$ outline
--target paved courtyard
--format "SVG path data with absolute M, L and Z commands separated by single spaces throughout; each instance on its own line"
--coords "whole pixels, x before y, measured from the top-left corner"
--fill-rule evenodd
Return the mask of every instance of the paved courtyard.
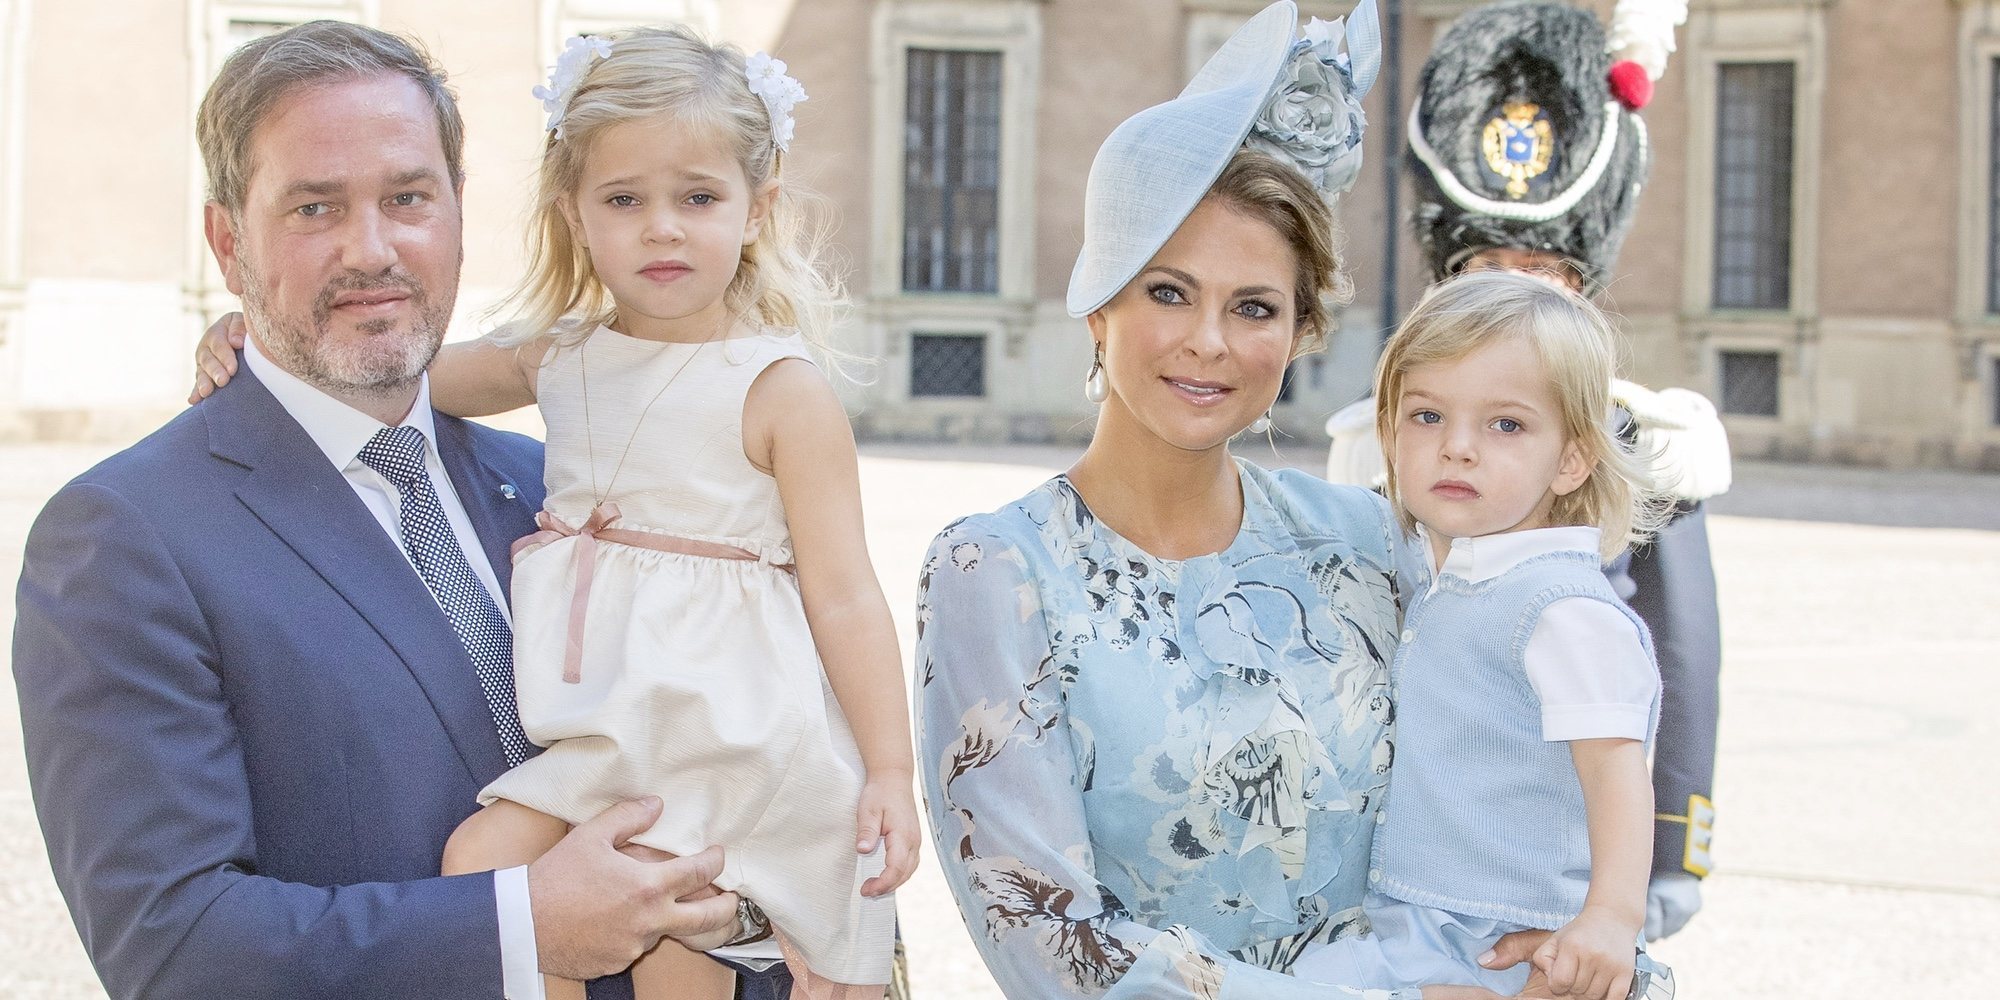
M 1705 885 L 1707 907 L 1689 929 L 1657 949 L 1680 972 L 1683 996 L 1703 1000 L 1875 1000 L 1879 998 L 2000 996 L 2000 726 L 2000 477 L 1744 464 L 1735 490 L 1715 504 L 1712 532 L 1723 606 L 1726 654 L 1716 849 L 1720 869 Z M 1065 449 L 882 446 L 867 449 L 863 465 L 871 548 L 908 652 L 916 567 L 928 539 L 954 516 L 1003 504 L 1069 463 Z M 12 684 L 0 683 L 0 998 L 102 998 L 48 871 L 28 797 Z M 926 847 L 926 864 L 900 896 L 917 994 L 923 1000 L 997 999 Z M 14 473 L 0 485 L 0 579 L 15 580 L 22 543 L 33 514 L 61 483 L 112 449 L 99 446 L 0 446 L 0 461 Z M 1321 453 L 1303 448 L 1253 460 L 1312 467 Z M 4 601 L 0 619 L 11 635 L 12 601 Z

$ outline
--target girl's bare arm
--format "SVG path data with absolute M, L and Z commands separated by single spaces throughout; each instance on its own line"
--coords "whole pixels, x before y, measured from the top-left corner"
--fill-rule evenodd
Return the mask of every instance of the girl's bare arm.
M 894 626 L 869 557 L 864 532 L 855 442 L 841 402 L 816 367 L 799 359 L 774 363 L 754 382 L 744 409 L 745 458 L 775 477 L 792 536 L 799 583 L 807 617 L 827 678 L 854 734 L 868 777 L 857 827 L 857 849 L 871 851 L 878 836 L 889 841 L 884 873 L 862 889 L 870 895 L 892 889 L 914 871 L 920 838 L 912 788 L 914 768 L 903 666 Z
M 432 404 L 439 411 L 458 417 L 475 417 L 501 413 L 535 403 L 536 368 L 549 349 L 549 341 L 544 336 L 515 347 L 498 347 L 486 339 L 444 345 L 429 367 Z M 189 398 L 190 404 L 198 403 L 237 374 L 236 351 L 244 346 L 247 331 L 242 314 L 231 312 L 213 322 L 196 346 L 195 384 Z

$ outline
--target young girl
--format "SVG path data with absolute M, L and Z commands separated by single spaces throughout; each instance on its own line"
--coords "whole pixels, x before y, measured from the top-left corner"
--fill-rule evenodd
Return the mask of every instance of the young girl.
M 1365 909 L 1373 933 L 1333 943 L 1302 958 L 1295 970 L 1303 978 L 1390 988 L 1458 982 L 1512 995 L 1524 987 L 1529 969 L 1486 970 L 1479 961 L 1503 934 L 1531 928 L 1555 931 L 1533 958 L 1558 995 L 1622 999 L 1632 983 L 1650 865 L 1653 811 L 1646 755 L 1657 719 L 1659 681 L 1647 629 L 1611 591 L 1600 568 L 1659 517 L 1640 465 L 1607 428 L 1613 338 L 1605 317 L 1581 297 L 1544 281 L 1509 273 L 1480 273 L 1447 280 L 1428 293 L 1384 350 L 1377 376 L 1378 432 L 1390 464 L 1386 491 L 1414 544 L 1405 548 L 1405 626 L 1392 666 L 1398 751 L 1374 844 Z
M 533 266 L 516 299 L 525 318 L 480 342 L 444 348 L 429 371 L 433 404 L 454 416 L 480 416 L 537 402 L 548 425 L 544 530 L 516 543 L 513 582 L 516 694 L 526 736 L 547 749 L 494 780 L 445 850 L 447 873 L 520 865 L 548 850 L 574 825 L 625 799 L 655 794 L 667 803 L 660 821 L 635 842 L 679 855 L 724 845 L 722 889 L 738 892 L 766 913 L 803 997 L 881 996 L 893 963 L 893 890 L 911 875 L 919 848 L 907 709 L 896 637 L 863 540 L 855 445 L 841 405 L 810 356 L 838 290 L 818 272 L 779 172 L 801 90 L 777 61 L 707 44 L 681 29 L 636 29 L 607 39 L 573 39 L 542 97 L 551 114 L 533 234 Z M 640 997 L 728 997 L 732 975 L 719 963 L 667 941 L 633 969 Z M 228 336 L 212 332 L 202 362 L 218 383 L 234 368 Z M 551 995 L 583 996 L 581 983 L 550 981 Z

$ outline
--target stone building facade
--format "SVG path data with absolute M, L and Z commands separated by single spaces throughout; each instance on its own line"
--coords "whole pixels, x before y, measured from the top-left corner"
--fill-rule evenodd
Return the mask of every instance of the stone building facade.
M 467 265 L 454 336 L 472 335 L 521 268 L 523 213 L 539 144 L 540 107 L 528 95 L 568 33 L 672 20 L 786 59 L 813 96 L 801 108 L 790 178 L 826 196 L 853 299 L 844 345 L 878 361 L 846 394 L 864 435 L 967 440 L 1080 440 L 1091 424 L 1081 392 L 1089 338 L 1060 305 L 1080 235 L 1081 197 L 1094 148 L 1126 114 L 1172 96 L 1202 58 L 1263 0 L 540 0 L 499 6 L 478 0 L 0 0 L 0 435 L 128 434 L 172 410 L 185 390 L 190 346 L 208 317 L 232 306 L 201 238 L 201 171 L 191 136 L 194 107 L 224 54 L 255 34 L 312 17 L 346 17 L 420 37 L 452 73 L 468 120 Z M 1629 334 L 1630 372 L 1643 383 L 1695 387 L 1720 403 L 1738 455 L 2000 469 L 2000 1 L 1990 0 L 1699 0 L 1647 115 L 1654 155 L 1648 189 L 1607 298 Z M 1382 331 L 1424 283 L 1407 234 L 1388 249 L 1390 171 L 1402 117 L 1385 78 L 1368 98 L 1371 164 L 1340 210 L 1356 293 L 1327 352 L 1298 362 L 1277 422 L 1293 438 L 1316 442 L 1324 415 L 1363 392 Z M 1471 5 L 1457 0 L 1400 0 L 1402 102 L 1436 31 Z M 1340 16 L 1346 4 L 1303 0 L 1307 14 Z

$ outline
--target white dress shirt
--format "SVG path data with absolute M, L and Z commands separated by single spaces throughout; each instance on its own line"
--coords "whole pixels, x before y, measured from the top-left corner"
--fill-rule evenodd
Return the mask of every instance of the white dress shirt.
M 1523 656 L 1529 681 L 1541 703 L 1543 739 L 1551 742 L 1598 738 L 1647 739 L 1652 706 L 1661 685 L 1655 664 L 1646 654 L 1637 629 L 1620 610 L 1597 600 L 1578 597 L 1554 601 L 1543 610 Z M 1432 580 L 1447 574 L 1474 583 L 1500 576 L 1528 558 L 1567 549 L 1599 553 L 1600 530 L 1587 525 L 1524 530 L 1452 540 L 1442 565 L 1436 567 Z M 1420 524 L 1418 542 L 1426 556 L 1432 551 L 1427 532 Z
M 389 481 L 360 460 L 359 453 L 385 425 L 283 370 L 260 351 L 253 336 L 245 341 L 245 360 L 249 369 L 306 432 L 358 496 L 407 561 L 400 528 L 400 491 Z M 525 865 L 494 872 L 504 992 L 508 1000 L 544 1000 Z M 426 374 L 421 381 L 415 404 L 399 425 L 416 428 L 430 445 L 425 450 L 426 470 L 468 564 L 511 627 L 511 616 L 506 598 L 463 505 L 439 457 Z

